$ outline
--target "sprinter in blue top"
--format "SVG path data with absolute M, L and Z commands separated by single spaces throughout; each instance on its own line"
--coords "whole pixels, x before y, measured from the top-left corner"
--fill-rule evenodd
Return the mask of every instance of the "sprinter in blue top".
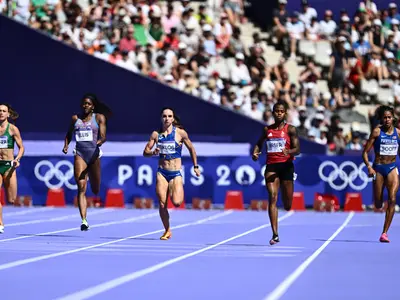
M 171 108 L 164 108 L 162 111 L 162 128 L 158 131 L 153 132 L 142 154 L 146 157 L 159 156 L 159 165 L 157 173 L 156 186 L 156 193 L 159 200 L 159 212 L 165 231 L 160 240 L 168 240 L 172 235 L 170 228 L 169 215 L 167 207 L 168 196 L 170 193 L 172 202 L 175 207 L 179 207 L 184 200 L 184 194 L 182 176 L 180 171 L 182 166 L 181 157 L 183 143 L 188 149 L 192 159 L 196 176 L 200 176 L 200 170 L 197 164 L 197 157 L 195 149 L 187 133 L 182 127 L 177 116 Z M 154 150 L 151 149 L 156 146 Z
M 364 163 L 368 168 L 368 172 L 369 176 L 374 178 L 373 182 L 374 196 L 374 204 L 377 209 L 382 208 L 383 202 L 383 191 L 386 186 L 388 193 L 388 206 L 386 211 L 385 220 L 382 233 L 380 238 L 380 242 L 390 242 L 387 233 L 391 224 L 395 212 L 396 196 L 399 186 L 398 170 L 396 166 L 396 157 L 399 153 L 399 130 L 394 126 L 397 122 L 394 116 L 394 109 L 388 106 L 380 106 L 377 111 L 377 115 L 381 123 L 372 132 L 366 144 L 362 155 Z M 368 160 L 368 152 L 374 147 L 375 157 L 372 167 Z
M 81 230 L 86 232 L 89 228 L 87 220 L 87 203 L 86 199 L 87 179 L 89 178 L 92 192 L 96 195 L 99 193 L 101 178 L 101 171 L 100 158 L 102 153 L 100 149 L 101 145 L 106 141 L 106 119 L 111 116 L 111 110 L 103 103 L 98 100 L 95 94 L 86 94 L 83 98 L 81 103 L 82 113 L 73 116 L 64 142 L 63 153 L 67 155 L 69 143 L 72 141 L 72 135 L 75 134 L 76 145 L 74 151 L 74 174 L 78 189 L 78 205 L 82 221 Z

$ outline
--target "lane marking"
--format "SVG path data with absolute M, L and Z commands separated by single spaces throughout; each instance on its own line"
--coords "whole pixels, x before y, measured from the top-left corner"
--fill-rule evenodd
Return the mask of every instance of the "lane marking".
M 290 287 L 301 275 L 310 265 L 323 251 L 349 223 L 355 214 L 354 212 L 350 212 L 346 219 L 338 229 L 333 233 L 329 239 L 310 256 L 292 273 L 286 278 L 268 295 L 263 300 L 277 300 L 281 298 L 286 292 Z
M 8 212 L 3 213 L 3 218 L 4 217 L 10 217 L 23 215 L 30 214 L 38 212 L 48 211 L 53 210 L 56 208 L 54 207 L 44 207 L 40 208 L 28 208 L 24 210 L 20 211 Z M 4 209 L 7 206 L 3 206 L 3 211 L 7 209 Z
M 159 212 L 155 212 L 149 214 L 133 217 L 121 220 L 115 221 L 106 222 L 98 224 L 90 225 L 90 228 L 97 228 L 109 226 L 119 224 L 129 223 L 154 217 L 159 216 Z M 76 227 L 65 229 L 47 232 L 45 232 L 29 235 L 22 236 L 11 238 L 4 239 L 0 239 L 0 243 L 3 242 L 11 241 L 29 238 L 40 236 L 43 236 L 56 234 L 80 230 L 79 226 L 76 226 Z
M 59 298 L 56 300 L 80 300 L 87 299 L 102 293 L 139 278 L 149 274 L 153 273 L 166 267 L 202 253 L 239 238 L 261 230 L 270 226 L 270 224 L 265 224 L 260 226 L 239 234 L 207 247 L 202 248 L 196 251 L 191 252 L 186 254 L 157 264 L 149 267 L 114 279 L 100 284 Z M 278 221 L 281 221 L 293 215 L 295 213 L 291 211 L 279 218 L 278 217 Z
M 79 248 L 71 250 L 54 253 L 46 255 L 43 255 L 26 259 L 19 260 L 4 264 L 0 265 L 0 270 L 10 269 L 11 268 L 48 259 L 58 257 L 75 253 L 79 252 L 112 244 L 127 240 L 159 233 L 164 232 L 164 229 L 160 230 L 157 230 L 136 235 L 111 241 Z M 191 226 L 202 224 L 205 222 L 229 215 L 229 214 L 233 213 L 233 210 L 228 210 L 221 213 L 216 214 L 212 216 L 193 222 L 183 224 L 171 227 L 171 229 L 178 229 L 186 227 Z

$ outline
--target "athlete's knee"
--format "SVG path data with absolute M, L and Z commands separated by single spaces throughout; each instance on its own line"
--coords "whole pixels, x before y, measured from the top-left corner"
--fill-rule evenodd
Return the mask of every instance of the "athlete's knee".
M 278 195 L 277 191 L 271 191 L 270 190 L 269 195 L 270 204 L 272 204 L 276 205 L 277 200 L 278 196 Z
M 282 201 L 284 202 L 284 208 L 286 211 L 290 211 L 292 207 L 292 202 L 291 200 Z
M 396 198 L 394 197 L 389 197 L 388 202 L 388 207 L 392 207 L 391 208 L 395 207 L 396 203 Z
M 97 186 L 93 187 L 91 187 L 91 189 L 94 195 L 95 194 L 97 196 L 99 194 L 100 188 Z
M 167 207 L 167 202 L 165 201 L 160 200 L 159 203 L 159 208 L 162 209 L 166 209 Z
M 78 192 L 83 193 L 87 192 L 86 191 L 86 187 L 87 185 L 86 181 L 79 180 L 77 184 Z

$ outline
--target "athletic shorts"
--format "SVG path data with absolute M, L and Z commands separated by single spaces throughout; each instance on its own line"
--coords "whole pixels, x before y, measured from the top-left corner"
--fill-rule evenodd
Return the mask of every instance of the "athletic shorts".
M 267 165 L 266 169 L 265 174 L 270 173 L 276 173 L 276 174 L 279 179 L 279 180 L 286 181 L 295 181 L 294 165 L 292 161 L 289 162 L 277 163 Z
M 5 174 L 8 170 L 12 168 L 13 164 L 12 165 L 12 161 L 8 160 L 0 160 L 0 173 L 1 175 L 5 175 Z

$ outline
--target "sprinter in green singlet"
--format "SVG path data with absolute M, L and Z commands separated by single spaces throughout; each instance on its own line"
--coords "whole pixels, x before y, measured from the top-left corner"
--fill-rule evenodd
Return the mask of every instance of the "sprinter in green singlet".
M 21 136 L 18 128 L 14 124 L 9 123 L 8 118 L 15 120 L 19 115 L 13 110 L 9 104 L 0 103 L 0 189 L 3 183 L 6 191 L 7 198 L 10 203 L 14 203 L 17 195 L 17 179 L 15 170 L 20 164 L 20 160 L 24 153 L 24 148 Z M 0 201 L 0 234 L 4 232 L 4 226 L 2 214 L 2 206 Z M 14 158 L 14 148 L 15 142 L 19 149 L 17 156 Z

